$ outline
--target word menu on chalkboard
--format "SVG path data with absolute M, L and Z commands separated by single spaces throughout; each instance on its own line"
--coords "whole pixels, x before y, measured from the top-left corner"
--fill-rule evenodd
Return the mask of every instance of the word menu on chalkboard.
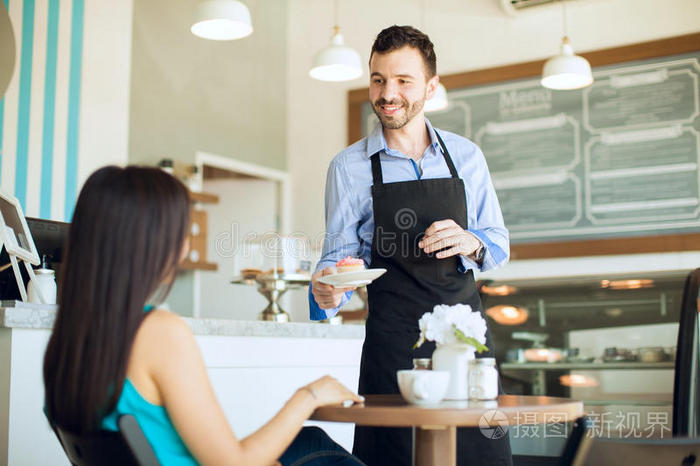
M 449 107 L 444 111 L 426 114 L 435 127 L 462 135 L 474 141 L 485 155 L 512 241 L 517 243 L 696 232 L 700 231 L 700 56 L 700 52 L 594 68 L 594 84 L 582 90 L 556 91 L 543 88 L 537 79 L 518 80 L 448 91 Z M 368 102 L 362 105 L 363 136 L 371 132 L 378 121 Z

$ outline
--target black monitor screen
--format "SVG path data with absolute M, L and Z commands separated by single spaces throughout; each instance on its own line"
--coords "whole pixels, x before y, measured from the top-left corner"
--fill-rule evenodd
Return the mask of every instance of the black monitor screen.
M 63 257 L 64 245 L 68 235 L 69 223 L 48 220 L 29 217 L 25 217 L 29 230 L 31 234 L 40 259 L 46 255 L 49 267 L 55 271 L 57 284 L 60 284 L 60 268 Z M 12 269 L 6 268 L 0 272 L 0 299 L 5 300 L 21 299 Z M 4 249 L 0 255 L 0 269 L 11 262 L 7 253 Z M 26 286 L 28 282 L 28 276 L 24 267 L 20 267 Z M 6 223 L 10 226 L 9 219 L 5 216 Z M 3 217 L 6 211 L 2 209 Z

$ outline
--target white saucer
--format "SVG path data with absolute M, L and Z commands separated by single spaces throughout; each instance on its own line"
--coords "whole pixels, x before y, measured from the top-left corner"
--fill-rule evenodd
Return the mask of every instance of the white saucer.
M 318 281 L 322 283 L 338 287 L 344 287 L 361 286 L 369 284 L 374 280 L 382 275 L 387 271 L 383 268 L 377 268 L 375 269 L 365 269 L 365 270 L 349 272 L 326 275 L 318 278 Z

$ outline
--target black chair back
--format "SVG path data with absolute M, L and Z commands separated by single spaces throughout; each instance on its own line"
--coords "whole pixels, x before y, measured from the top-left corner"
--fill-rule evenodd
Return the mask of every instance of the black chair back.
M 75 434 L 56 426 L 55 431 L 63 448 L 71 463 L 75 466 L 94 466 L 98 465 L 111 466 L 159 466 L 156 456 L 134 417 L 130 415 L 124 415 L 119 418 L 119 432 L 100 431 L 82 435 Z
M 592 423 L 585 416 L 576 420 L 571 434 L 565 446 L 558 466 L 656 466 L 660 465 L 669 466 L 700 466 L 700 438 L 684 438 L 676 437 L 649 439 L 633 439 L 597 438 L 592 435 Z
M 682 300 L 677 343 L 674 379 L 673 420 L 673 436 L 685 436 L 694 437 L 700 435 L 700 384 L 698 380 L 698 372 L 700 368 L 700 339 L 698 322 L 700 301 L 700 269 L 695 269 L 688 276 L 686 281 Z
M 565 445 L 559 460 L 559 466 L 571 466 L 583 441 L 585 436 L 590 434 L 593 427 L 592 422 L 587 416 L 582 416 L 575 420 L 572 430 Z

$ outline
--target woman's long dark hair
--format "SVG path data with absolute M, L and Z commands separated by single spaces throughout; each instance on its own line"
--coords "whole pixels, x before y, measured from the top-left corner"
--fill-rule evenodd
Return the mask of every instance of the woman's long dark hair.
M 102 417 L 113 410 L 121 393 L 134 337 L 145 315 L 143 306 L 163 284 L 171 285 L 186 237 L 189 220 L 189 203 L 187 190 L 181 182 L 159 169 L 133 166 L 122 168 L 111 166 L 97 170 L 86 181 L 79 196 L 70 228 L 58 297 L 58 312 L 44 360 L 44 378 L 47 413 L 52 422 L 70 431 L 81 433 L 97 430 Z

